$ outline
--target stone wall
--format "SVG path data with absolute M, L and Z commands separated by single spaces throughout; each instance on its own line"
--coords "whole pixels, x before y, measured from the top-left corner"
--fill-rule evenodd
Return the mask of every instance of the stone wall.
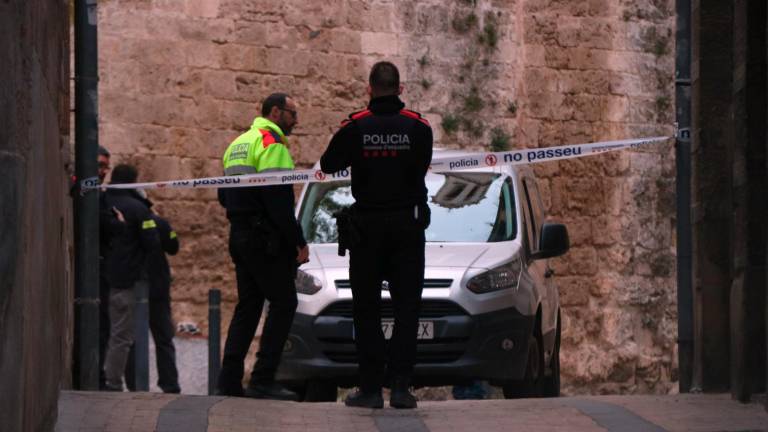
M 101 140 L 117 157 L 137 164 L 145 181 L 220 175 L 220 157 L 227 144 L 250 124 L 263 98 L 272 91 L 286 91 L 297 97 L 301 115 L 290 146 L 299 166 L 315 163 L 342 118 L 366 104 L 365 86 L 369 66 L 386 58 L 400 65 L 406 89 L 403 99 L 433 123 L 438 146 L 497 150 L 671 134 L 673 118 L 673 3 L 669 0 L 424 0 L 416 2 L 385 0 L 340 0 L 331 2 L 247 0 L 107 0 L 100 2 Z M 625 152 L 537 166 L 546 205 L 554 219 L 566 222 L 571 230 L 572 250 L 566 257 L 554 261 L 563 299 L 563 375 L 566 392 L 669 392 L 676 382 L 673 161 L 671 144 L 639 152 Z M 224 326 L 228 323 L 235 294 L 232 268 L 226 250 L 226 221 L 212 191 L 152 191 L 159 212 L 170 218 L 183 240 L 180 254 L 172 259 L 174 274 L 174 318 L 198 322 L 206 330 L 206 290 L 222 287 L 225 301 Z
M 13 0 L 0 2 L 0 58 L 4 59 L 0 73 L 0 172 L 3 178 L 0 184 L 0 384 L 0 429 L 10 431 L 52 431 L 56 422 L 59 388 L 68 382 L 70 365 L 72 279 L 70 261 L 71 241 L 71 206 L 67 195 L 68 181 L 65 163 L 69 158 L 68 133 L 68 92 L 69 88 L 67 2 L 42 0 Z

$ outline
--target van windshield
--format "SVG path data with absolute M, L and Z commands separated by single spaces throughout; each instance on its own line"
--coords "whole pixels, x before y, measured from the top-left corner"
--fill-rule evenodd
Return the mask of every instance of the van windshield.
M 431 223 L 425 234 L 427 242 L 494 242 L 511 240 L 515 238 L 517 231 L 517 222 L 515 216 L 514 196 L 509 178 L 492 173 L 466 172 L 468 173 L 430 173 L 426 178 L 431 216 Z M 309 185 L 300 210 L 299 219 L 308 243 L 333 243 L 337 241 L 336 224 L 333 215 L 336 211 L 354 204 L 349 181 L 342 182 L 314 183 Z

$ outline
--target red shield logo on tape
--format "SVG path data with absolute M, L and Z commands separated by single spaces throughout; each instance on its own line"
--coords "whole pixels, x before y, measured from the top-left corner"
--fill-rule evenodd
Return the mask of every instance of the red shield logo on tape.
M 158 183 L 157 186 L 159 188 L 163 188 L 167 186 L 167 183 Z
M 486 164 L 489 166 L 495 166 L 497 163 L 497 158 L 496 156 L 492 154 L 488 154 L 485 159 Z
M 315 172 L 314 177 L 319 181 L 323 181 L 326 177 L 326 176 L 323 172 L 318 170 L 318 171 Z

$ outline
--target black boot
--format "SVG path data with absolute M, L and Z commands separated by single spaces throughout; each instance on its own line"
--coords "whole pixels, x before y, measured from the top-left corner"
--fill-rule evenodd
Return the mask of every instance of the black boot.
M 383 399 L 380 391 L 376 392 L 363 392 L 362 390 L 358 390 L 353 393 L 351 393 L 346 397 L 344 402 L 346 406 L 379 409 L 383 408 Z
M 417 407 L 417 400 L 415 396 L 409 392 L 409 387 L 410 381 L 409 377 L 398 376 L 393 379 L 391 387 L 390 406 L 394 408 L 403 409 L 413 409 Z
M 294 392 L 288 389 L 276 382 L 272 381 L 267 383 L 251 383 L 245 390 L 245 396 L 250 398 L 261 399 L 268 399 L 279 400 L 294 401 L 298 400 L 298 395 Z

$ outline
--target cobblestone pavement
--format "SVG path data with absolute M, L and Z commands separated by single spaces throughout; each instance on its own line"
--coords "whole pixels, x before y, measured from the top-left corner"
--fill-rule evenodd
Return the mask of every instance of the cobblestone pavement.
M 156 431 L 160 432 L 335 431 L 425 432 L 430 431 L 650 431 L 768 431 L 768 414 L 761 403 L 742 404 L 731 400 L 729 395 L 692 394 L 660 396 L 617 396 L 567 397 L 548 399 L 450 401 L 423 401 L 416 410 L 397 410 L 387 407 L 381 410 L 349 408 L 340 403 L 303 403 L 257 400 L 241 398 L 139 393 L 83 392 L 63 391 L 60 396 L 57 432 L 93 432 Z

